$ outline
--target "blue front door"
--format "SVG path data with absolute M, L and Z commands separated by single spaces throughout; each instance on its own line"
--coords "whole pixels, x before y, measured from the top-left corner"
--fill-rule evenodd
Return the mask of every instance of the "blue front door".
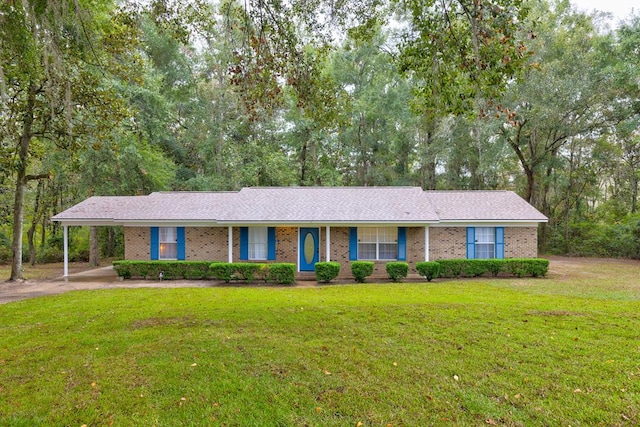
M 300 271 L 315 271 L 315 263 L 319 261 L 319 229 L 315 228 L 300 228 L 300 241 L 299 245 L 300 261 Z

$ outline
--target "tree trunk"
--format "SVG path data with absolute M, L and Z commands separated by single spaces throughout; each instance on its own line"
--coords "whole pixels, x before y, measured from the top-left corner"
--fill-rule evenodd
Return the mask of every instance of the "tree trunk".
M 89 265 L 93 267 L 98 267 L 100 262 L 99 260 L 98 227 L 92 225 L 89 229 L 89 244 L 90 248 L 89 261 Z
M 39 222 L 40 212 L 40 200 L 43 186 L 42 181 L 39 181 L 35 200 L 34 209 L 31 225 L 27 233 L 28 237 L 29 251 L 29 261 L 31 266 L 35 266 L 36 262 L 36 247 L 34 239 L 37 226 Z
M 23 127 L 18 149 L 18 158 L 16 174 L 16 183 L 13 214 L 12 271 L 9 281 L 14 281 L 23 280 L 22 267 L 22 251 L 23 247 L 22 242 L 24 211 L 24 200 L 27 184 L 28 153 L 32 135 L 32 127 L 34 119 L 34 111 L 37 89 L 32 82 L 28 88 L 27 103 L 25 109 L 25 113 L 22 121 Z
M 114 227 L 108 227 L 108 232 L 107 251 L 106 256 L 109 257 L 114 257 L 115 255 L 115 232 Z

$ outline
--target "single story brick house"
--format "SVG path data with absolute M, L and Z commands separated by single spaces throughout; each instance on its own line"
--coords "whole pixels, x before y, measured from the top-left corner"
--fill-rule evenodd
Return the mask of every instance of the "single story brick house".
M 376 262 L 376 273 L 382 274 L 387 260 L 406 260 L 411 266 L 420 261 L 459 258 L 508 258 L 537 256 L 537 231 L 539 223 L 548 221 L 546 217 L 512 191 L 426 191 L 416 187 L 276 187 L 270 188 L 245 188 L 236 192 L 159 192 L 144 196 L 121 196 L 91 197 L 51 218 L 65 226 L 65 277 L 67 273 L 68 226 L 124 226 L 125 258 L 131 260 L 167 259 L 188 260 L 279 262 L 296 263 L 299 272 L 312 272 L 317 261 L 337 261 L 343 265 L 342 272 L 349 274 L 348 263 L 354 260 L 372 260 Z

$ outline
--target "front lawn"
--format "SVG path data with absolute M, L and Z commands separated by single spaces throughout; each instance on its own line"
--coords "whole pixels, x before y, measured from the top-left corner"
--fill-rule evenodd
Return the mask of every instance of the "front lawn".
M 551 273 L 547 279 L 492 279 L 431 282 L 427 284 L 386 284 L 344 285 L 304 288 L 250 288 L 126 289 L 76 292 L 0 305 L 0 424 L 11 426 L 57 425 L 74 426 L 178 426 L 182 425 L 273 426 L 423 426 L 431 425 L 590 426 L 638 425 L 640 421 L 640 286 L 640 265 L 635 263 L 618 270 L 608 265 L 618 278 L 596 281 L 588 271 L 576 271 L 574 276 Z M 594 267 L 594 274 L 607 274 Z

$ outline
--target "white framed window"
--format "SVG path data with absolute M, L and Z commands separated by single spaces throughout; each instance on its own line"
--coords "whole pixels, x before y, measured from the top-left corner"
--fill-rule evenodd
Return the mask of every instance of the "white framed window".
M 159 227 L 159 259 L 169 260 L 173 260 L 177 259 L 177 227 Z
M 475 227 L 475 258 L 480 259 L 490 259 L 495 257 L 495 229 L 492 227 Z
M 397 227 L 358 227 L 358 259 L 365 260 L 393 260 L 397 259 L 398 249 L 398 232 Z
M 249 227 L 248 232 L 248 256 L 249 260 L 267 260 L 268 250 L 268 227 Z

